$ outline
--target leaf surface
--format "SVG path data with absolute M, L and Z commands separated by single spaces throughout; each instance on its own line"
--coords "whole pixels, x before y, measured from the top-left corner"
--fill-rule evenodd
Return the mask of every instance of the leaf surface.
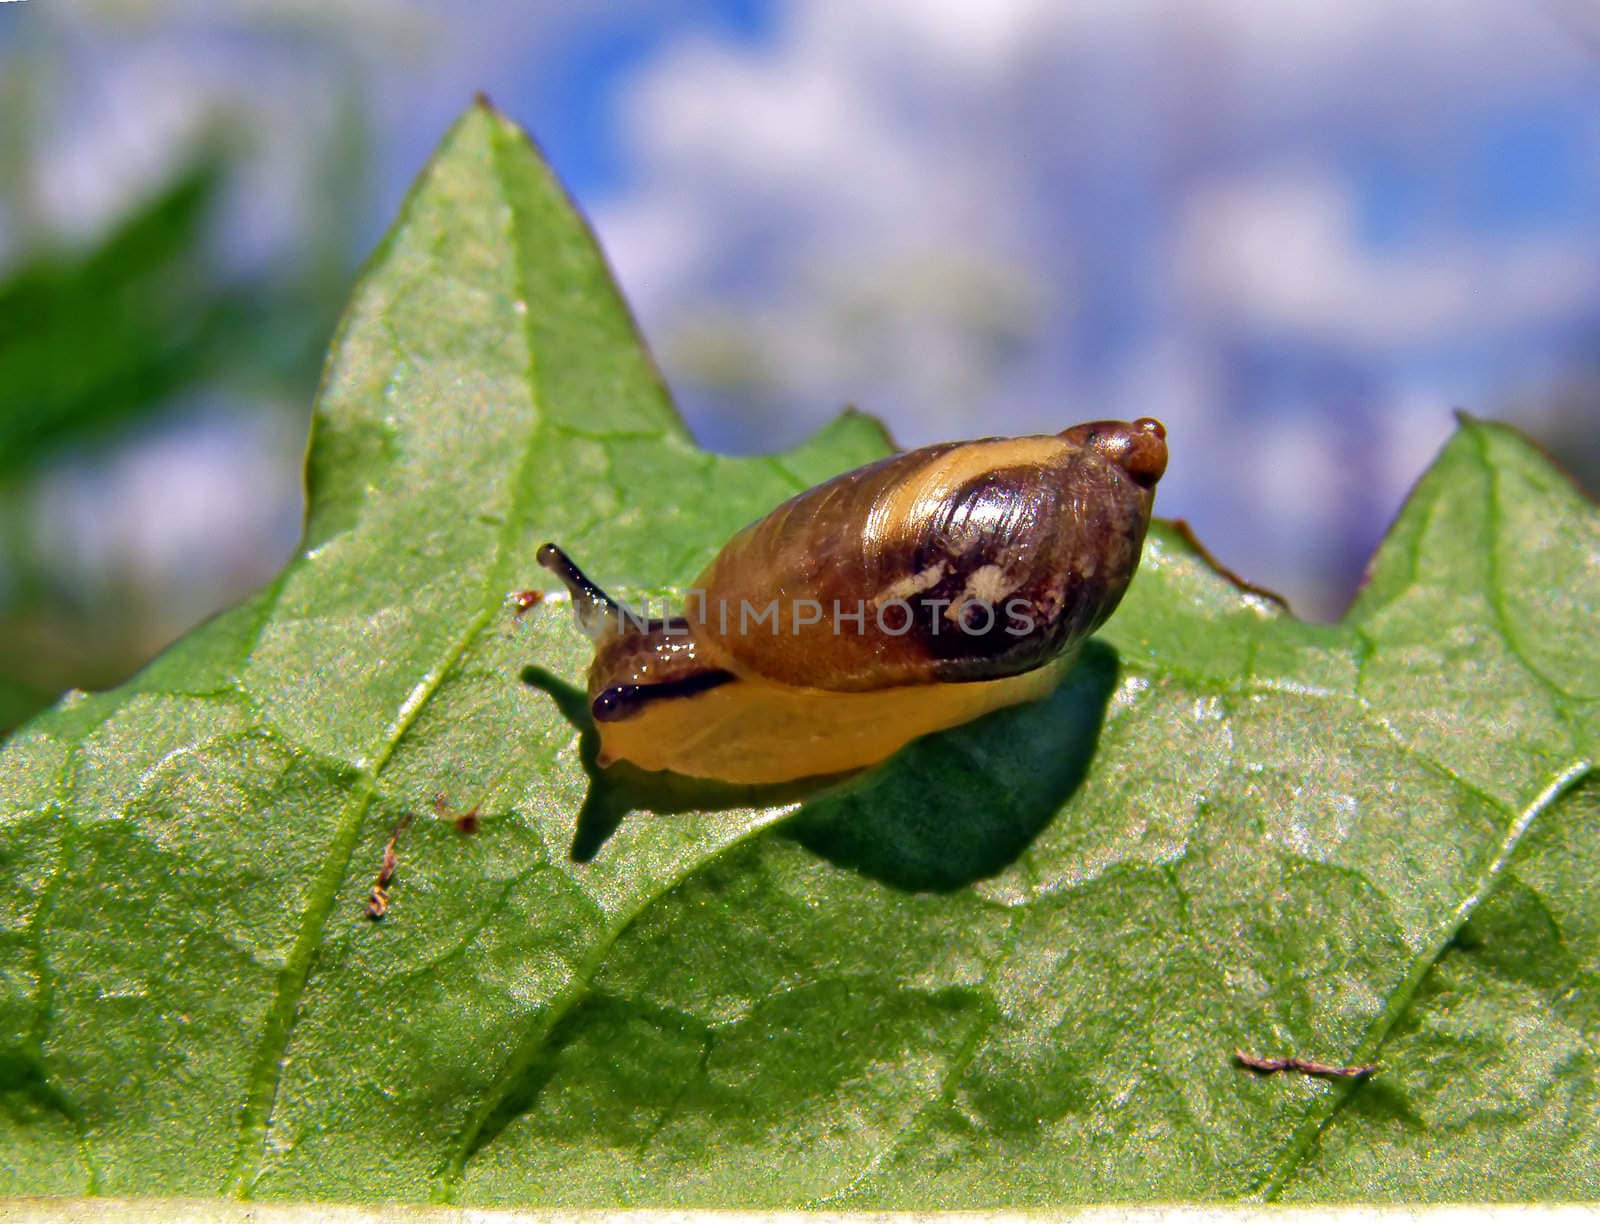
M 954 1207 L 1105 1200 L 1573 1197 L 1600 1192 L 1596 1082 L 1600 790 L 1591 774 L 1600 727 L 1600 524 L 1594 509 L 1528 445 L 1504 428 L 1466 421 L 1415 492 L 1342 625 L 1309 626 L 1218 574 L 1180 532 L 1158 526 L 1127 601 L 1052 698 L 919 743 L 884 768 L 797 806 L 709 794 L 703 810 L 632 816 L 573 862 L 590 776 L 559 678 L 581 685 L 589 648 L 556 599 L 517 617 L 505 594 L 535 581 L 534 548 L 558 539 L 604 584 L 643 593 L 690 580 L 730 532 L 793 492 L 886 451 L 872 423 L 848 415 L 787 456 L 734 460 L 699 452 L 683 432 L 586 230 L 519 131 L 478 107 L 450 135 L 362 280 L 329 363 L 308 459 L 309 511 L 304 550 L 267 593 L 196 631 L 122 689 L 68 700 L 13 739 L 0 781 L 0 1186 L 12 1193 L 421 1200 L 529 1205 Z M 1370 1080 L 1257 1075 L 1233 1064 L 1234 1049 L 1384 1065 Z M 392 836 L 398 862 L 383 922 L 362 913 Z

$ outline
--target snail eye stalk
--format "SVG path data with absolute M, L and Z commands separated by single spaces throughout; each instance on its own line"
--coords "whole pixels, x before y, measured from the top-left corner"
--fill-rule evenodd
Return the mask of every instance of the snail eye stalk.
M 546 543 L 540 547 L 536 555 L 537 563 L 557 576 L 570 592 L 579 626 L 587 634 L 594 636 L 603 631 L 608 617 L 617 622 L 621 616 L 621 608 L 606 592 L 590 580 L 561 548 L 553 543 Z

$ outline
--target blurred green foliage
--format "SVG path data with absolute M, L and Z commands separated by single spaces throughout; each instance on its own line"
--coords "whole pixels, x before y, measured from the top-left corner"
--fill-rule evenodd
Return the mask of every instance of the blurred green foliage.
M 220 389 L 240 392 L 242 402 L 308 403 L 322 349 L 334 319 L 347 261 L 337 261 L 337 275 L 230 276 L 221 269 L 209 238 L 230 166 L 230 154 L 219 145 L 203 150 L 100 239 L 84 249 L 51 248 L 29 252 L 0 284 L 0 566 L 6 589 L 0 608 L 0 731 L 11 728 L 67 687 L 97 687 L 117 682 L 160 644 L 132 612 L 137 598 L 89 608 L 63 588 L 51 558 L 39 555 L 36 509 L 38 475 L 64 456 L 104 453 L 195 395 Z
M 154 410 L 211 370 L 240 314 L 225 287 L 211 283 L 201 238 L 220 183 L 221 160 L 208 156 L 187 169 L 92 248 L 82 253 L 52 251 L 33 256 L 0 286 L 0 481 L 12 480 L 62 447 L 103 439 L 107 432 Z

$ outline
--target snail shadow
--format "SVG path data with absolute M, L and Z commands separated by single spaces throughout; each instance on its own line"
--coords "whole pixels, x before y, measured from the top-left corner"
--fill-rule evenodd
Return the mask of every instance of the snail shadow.
M 546 693 L 580 734 L 579 757 L 591 783 L 578 816 L 569 855 L 574 862 L 591 862 L 630 813 L 647 812 L 662 815 L 751 807 L 775 806 L 800 801 L 838 783 L 840 775 L 804 779 L 776 785 L 740 786 L 662 772 L 641 770 L 623 761 L 603 768 L 598 763 L 599 735 L 592 719 L 586 692 L 544 668 L 532 664 L 521 671 L 523 682 Z
M 1094 753 L 1119 668 L 1115 650 L 1091 640 L 1054 694 L 1042 701 L 997 711 L 972 723 L 912 743 L 883 765 L 864 773 L 804 779 L 779 785 L 739 786 L 638 769 L 620 762 L 602 770 L 597 761 L 599 742 L 584 690 L 533 664 L 521 672 L 524 682 L 548 694 L 580 733 L 580 757 L 590 781 L 569 852 L 574 862 L 590 862 L 631 812 L 642 811 L 661 815 L 805 801 L 801 811 L 784 826 L 785 834 L 820 856 L 897 888 L 913 891 L 951 891 L 1002 870 L 1030 844 L 1083 780 Z
M 1001 871 L 1023 852 L 1083 781 L 1094 754 L 1119 669 L 1115 650 L 1095 640 L 1085 646 L 1059 688 L 1042 701 L 996 711 L 972 723 L 916 741 L 879 768 L 812 801 L 784 827 L 784 833 L 817 854 L 900 890 L 949 892 Z

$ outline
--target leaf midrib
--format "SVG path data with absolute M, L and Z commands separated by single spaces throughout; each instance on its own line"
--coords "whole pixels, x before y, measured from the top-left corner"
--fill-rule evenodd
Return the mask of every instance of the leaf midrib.
M 538 397 L 531 320 L 525 315 L 521 324 L 528 365 L 524 381 L 534 419 L 514 476 L 510 510 L 498 531 L 491 564 L 487 567 L 478 611 L 442 653 L 438 661 L 407 694 L 373 753 L 367 754 L 353 792 L 336 821 L 334 833 L 308 901 L 296 939 L 280 973 L 276 995 L 266 1017 L 240 1117 L 240 1131 L 234 1164 L 224 1193 L 248 1199 L 260 1170 L 282 1073 L 283 1062 L 317 950 L 377 786 L 377 780 L 402 741 L 462 657 L 491 622 L 502 603 L 500 592 L 509 555 L 528 522 L 533 483 L 529 478 L 546 431 Z M 522 255 L 515 218 L 518 210 L 496 160 L 495 185 L 511 222 L 506 226 L 521 279 Z M 364 279 L 374 278 L 386 264 L 381 260 L 373 262 Z M 410 201 L 398 222 L 403 225 Z

